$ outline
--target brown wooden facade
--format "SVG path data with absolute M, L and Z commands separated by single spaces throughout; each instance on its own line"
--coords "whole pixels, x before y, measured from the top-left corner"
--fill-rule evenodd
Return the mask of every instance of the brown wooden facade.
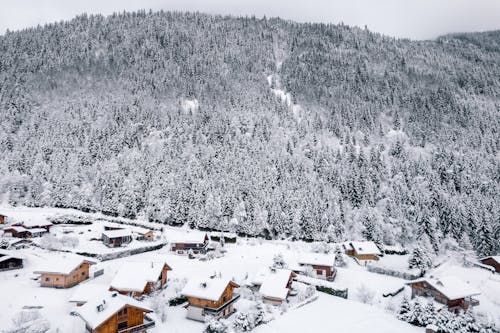
M 108 319 L 94 329 L 87 326 L 87 331 L 94 333 L 121 333 L 144 332 L 148 328 L 154 326 L 154 322 L 144 314 L 152 311 L 132 306 L 127 304 L 115 313 Z
M 434 298 L 438 302 L 447 305 L 448 309 L 452 311 L 456 311 L 459 309 L 463 309 L 465 312 L 470 306 L 474 306 L 480 304 L 477 300 L 470 298 L 472 297 L 454 299 L 450 299 L 426 281 L 418 281 L 420 282 L 410 283 L 412 290 L 412 298 L 419 296 L 430 297 Z
M 480 260 L 482 264 L 490 266 L 494 268 L 496 273 L 500 273 L 500 262 L 495 259 L 496 258 L 491 257 L 487 257 Z
M 187 307 L 188 309 L 188 318 L 201 321 L 208 317 L 213 318 L 224 318 L 230 316 L 234 311 L 233 304 L 240 296 L 234 294 L 234 288 L 238 288 L 239 285 L 231 281 L 230 281 L 217 301 L 215 301 L 189 296 L 187 298 L 189 303 Z
M 6 216 L 1 214 L 0 215 L 0 224 L 5 224 Z
M 335 277 L 336 273 L 335 267 L 331 266 L 323 265 L 305 264 L 305 266 L 310 266 L 315 272 L 317 278 L 323 278 L 327 280 L 328 281 L 333 281 Z
M 17 269 L 23 268 L 23 259 L 19 258 L 12 257 L 8 257 L 10 258 L 0 261 L 0 271 L 3 271 Z M 2 255 L 0 253 L 0 259 Z
M 78 266 L 74 269 L 68 274 L 47 272 L 34 272 L 40 274 L 40 285 L 43 287 L 64 288 L 68 288 L 72 287 L 89 278 L 89 273 L 90 267 L 93 263 L 88 261 L 84 261 Z
M 179 254 L 188 254 L 189 251 L 193 251 L 194 254 L 197 254 L 202 253 L 202 254 L 206 253 L 209 240 L 209 238 L 207 234 L 206 233 L 202 241 L 203 242 L 176 242 L 172 243 L 171 250 L 176 252 Z

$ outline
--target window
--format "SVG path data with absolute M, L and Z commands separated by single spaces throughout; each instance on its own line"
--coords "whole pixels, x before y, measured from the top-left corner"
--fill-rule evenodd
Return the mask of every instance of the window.
M 118 327 L 119 331 L 121 329 L 127 328 L 128 327 L 128 323 L 129 322 L 126 321 L 118 323 Z
M 125 316 L 128 312 L 128 309 L 126 308 L 123 309 L 123 313 Z
M 121 310 L 119 311 L 118 312 L 118 316 L 122 316 L 122 310 Z
M 322 275 L 323 274 L 323 270 L 317 269 L 319 270 L 316 270 L 317 275 Z
M 85 274 L 85 272 L 82 272 L 81 275 L 84 276 Z
M 47 276 L 45 279 L 46 282 L 49 282 L 50 280 L 49 276 L 48 278 Z

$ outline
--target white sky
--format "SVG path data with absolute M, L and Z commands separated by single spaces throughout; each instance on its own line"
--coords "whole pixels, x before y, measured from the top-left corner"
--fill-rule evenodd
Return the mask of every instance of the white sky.
M 276 16 L 303 22 L 341 22 L 362 27 L 367 25 L 370 30 L 383 33 L 392 36 L 416 39 L 426 39 L 452 32 L 468 32 L 500 29 L 500 0 L 0 0 L 0 34 L 4 33 L 6 29 L 15 30 L 37 25 L 71 18 L 84 12 L 93 13 L 110 14 L 117 11 L 141 9 L 195 11 L 222 14 L 269 16 Z

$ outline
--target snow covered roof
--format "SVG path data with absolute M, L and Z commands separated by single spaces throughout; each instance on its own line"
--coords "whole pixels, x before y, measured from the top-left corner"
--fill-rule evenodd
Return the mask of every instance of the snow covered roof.
M 264 278 L 260 287 L 259 291 L 262 296 L 276 299 L 285 300 L 287 297 L 289 290 L 287 287 L 290 276 L 295 274 L 291 270 L 285 269 L 271 269 L 267 275 Z
M 132 236 L 132 234 L 130 230 L 126 229 L 121 229 L 117 230 L 106 230 L 102 232 L 102 234 L 111 239 L 112 238 L 119 238 L 123 237 Z
M 351 242 L 347 242 L 348 246 L 349 246 L 357 252 L 355 253 L 362 254 L 370 254 L 381 255 L 381 253 L 378 247 L 374 242 L 370 241 L 353 241 Z
M 173 238 L 171 242 L 172 243 L 197 244 L 205 243 L 205 239 L 207 236 L 208 238 L 207 233 L 199 232 L 189 232 L 187 233 L 179 234 L 174 237 Z
M 19 224 L 22 225 L 24 227 L 29 229 L 36 228 L 51 226 L 54 225 L 50 222 L 46 221 L 26 220 Z
M 0 262 L 2 262 L 12 258 L 17 259 L 25 259 L 24 257 L 13 253 L 12 251 L 8 251 L 0 250 Z
M 102 284 L 87 283 L 83 283 L 76 286 L 76 290 L 71 296 L 68 301 L 76 303 L 85 303 L 89 300 L 101 297 L 109 291 L 106 285 Z
M 95 262 L 86 259 L 76 258 L 64 258 L 52 257 L 49 264 L 41 269 L 34 271 L 34 274 L 45 274 L 49 273 L 56 274 L 64 274 L 66 275 L 71 273 L 72 271 L 83 263 L 95 264 Z
M 5 232 L 10 232 L 7 230 L 13 230 L 18 233 L 22 232 L 26 232 L 29 230 L 21 226 L 10 226 L 4 229 Z
M 498 263 L 500 263 L 500 255 L 496 255 L 498 256 L 489 256 L 481 258 L 480 261 L 488 259 L 490 259 L 490 258 L 494 260 Z
M 299 264 L 306 265 L 330 266 L 334 266 L 335 258 L 333 255 L 330 255 L 318 253 L 307 253 L 300 255 L 300 256 L 297 261 Z
M 426 282 L 441 293 L 450 300 L 454 300 L 475 295 L 479 295 L 480 291 L 456 277 L 454 276 L 443 276 L 438 278 L 432 277 L 426 278 L 422 278 L 408 282 L 407 284 L 412 284 L 420 282 Z
M 46 229 L 42 228 L 33 228 L 26 231 L 29 231 L 31 233 L 46 233 L 47 231 Z
M 240 286 L 234 282 L 230 279 L 224 278 L 191 278 L 182 290 L 181 294 L 187 297 L 191 297 L 213 301 L 218 301 L 229 284 L 232 284 L 235 288 Z
M 133 232 L 141 235 L 145 235 L 147 233 L 152 232 L 152 230 L 140 227 L 133 227 L 132 230 Z
M 90 299 L 82 306 L 75 309 L 75 311 L 87 324 L 90 328 L 95 329 L 106 321 L 121 309 L 127 305 L 142 309 L 145 312 L 152 312 L 152 310 L 146 307 L 141 303 L 129 297 L 121 295 L 116 292 L 107 292 L 100 297 L 97 297 Z
M 156 282 L 161 274 L 164 266 L 167 265 L 170 270 L 172 268 L 163 262 L 126 262 L 117 273 L 109 286 L 117 290 L 143 292 L 148 282 Z

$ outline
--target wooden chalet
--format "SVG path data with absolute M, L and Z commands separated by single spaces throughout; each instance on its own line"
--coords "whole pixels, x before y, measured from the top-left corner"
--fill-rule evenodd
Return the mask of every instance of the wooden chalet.
M 467 311 L 468 307 L 479 305 L 479 301 L 473 298 L 472 296 L 479 295 L 480 292 L 468 284 L 453 276 L 446 276 L 438 278 L 422 278 L 408 282 L 407 284 L 411 286 L 412 292 L 412 298 L 416 296 L 432 297 L 438 302 L 446 305 L 450 311 L 455 312 L 461 309 Z
M 261 295 L 263 301 L 270 304 L 279 305 L 286 301 L 292 290 L 292 284 L 293 280 L 297 275 L 293 271 L 286 269 L 281 269 L 270 268 L 259 271 L 252 281 L 252 285 L 259 287 L 258 291 Z
M 89 279 L 89 274 L 90 266 L 95 264 L 95 262 L 83 259 L 67 260 L 69 259 L 61 260 L 55 260 L 55 258 L 50 267 L 35 271 L 34 274 L 40 274 L 40 284 L 42 287 L 65 288 L 69 288 L 74 286 L 85 280 Z
M 85 322 L 85 326 L 86 332 L 95 333 L 122 333 L 147 332 L 147 330 L 155 326 L 155 322 L 146 314 L 153 311 L 134 299 L 120 294 L 116 292 L 107 292 L 103 295 L 89 300 L 83 305 L 76 308 L 74 312 Z
M 490 256 L 479 259 L 482 264 L 490 266 L 494 268 L 496 273 L 500 273 L 500 255 L 498 256 Z
M 137 240 L 150 241 L 154 241 L 154 235 L 153 231 L 148 229 L 142 228 L 134 228 L 133 231 L 137 236 L 136 238 Z
M 129 244 L 132 240 L 132 235 L 131 231 L 124 229 L 120 229 L 116 230 L 106 230 L 102 232 L 102 236 L 101 238 L 104 244 L 109 247 L 119 247 L 123 245 Z
M 126 262 L 117 273 L 110 285 L 109 291 L 116 291 L 124 295 L 129 295 L 135 297 L 139 297 L 143 295 L 149 294 L 155 291 L 163 289 L 167 282 L 167 272 L 173 269 L 168 264 L 157 262 Z
M 23 262 L 24 258 L 13 253 L 14 252 L 8 251 L 0 251 L 0 272 L 10 270 L 23 268 Z
M 29 238 L 40 237 L 47 233 L 47 229 L 43 228 L 36 228 L 28 229 L 22 226 L 10 226 L 3 229 L 4 233 L 5 234 L 9 234 L 16 238 Z
M 205 233 L 188 233 L 185 237 L 179 238 L 175 240 L 171 243 L 171 250 L 179 254 L 188 254 L 191 250 L 195 254 L 206 253 L 209 241 L 209 236 Z
M 234 293 L 234 289 L 240 286 L 229 279 L 217 278 L 208 278 L 206 279 L 190 279 L 180 294 L 187 297 L 189 303 L 186 307 L 187 311 L 187 318 L 203 322 L 210 318 L 224 318 L 229 316 L 235 312 L 233 305 L 240 296 Z
M 365 241 L 357 242 L 352 241 L 346 242 L 342 245 L 346 254 L 350 256 L 355 258 L 359 262 L 366 264 L 370 261 L 374 261 L 379 260 L 379 258 L 382 254 L 379 248 L 374 242 L 370 241 Z
M 51 227 L 54 225 L 50 222 L 46 221 L 37 221 L 28 220 L 21 222 L 12 224 L 13 226 L 17 226 L 22 227 L 26 229 L 45 229 L 46 232 L 49 232 Z
M 303 255 L 297 261 L 302 270 L 299 272 L 306 273 L 305 269 L 309 270 L 312 275 L 312 277 L 329 281 L 333 281 L 336 275 L 336 270 L 334 266 L 335 261 L 335 257 L 333 256 L 316 253 L 309 254 Z

